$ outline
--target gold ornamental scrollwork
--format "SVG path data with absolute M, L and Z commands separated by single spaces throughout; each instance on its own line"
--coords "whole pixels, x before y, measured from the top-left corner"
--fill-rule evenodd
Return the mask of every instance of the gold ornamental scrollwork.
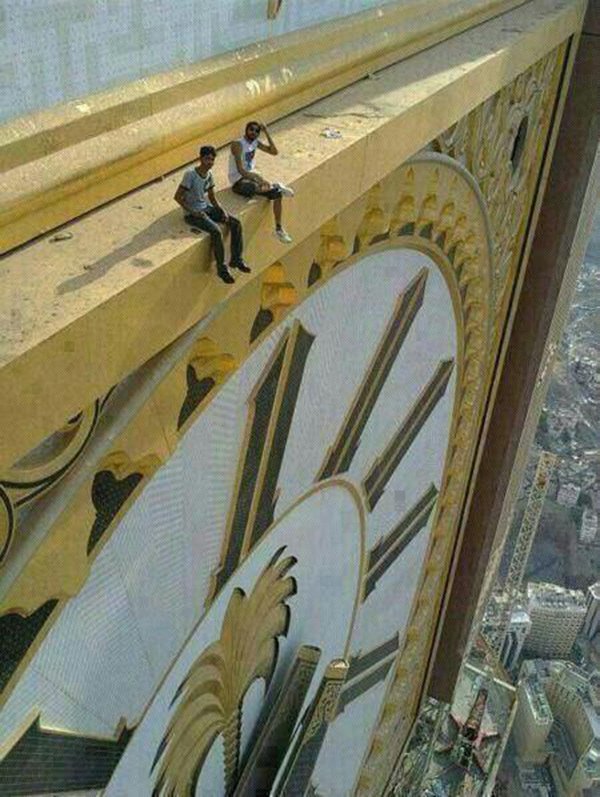
M 231 794 L 239 773 L 243 698 L 254 681 L 260 678 L 269 683 L 277 663 L 278 637 L 287 635 L 290 613 L 286 600 L 296 593 L 296 580 L 288 574 L 297 561 L 291 556 L 282 558 L 284 548 L 280 549 L 259 577 L 250 595 L 237 587 L 231 595 L 222 624 L 220 638 L 207 647 L 194 663 L 175 694 L 171 705 L 176 707 L 153 763 L 152 772 L 158 767 L 153 796 L 176 795 L 191 797 L 195 794 L 200 771 L 214 741 L 221 734 L 223 738 L 226 793 Z
M 494 301 L 498 315 L 504 314 L 507 297 L 510 292 L 521 255 L 522 234 L 536 185 L 561 72 L 565 49 L 563 45 L 542 59 L 463 118 L 433 142 L 434 149 L 459 161 L 475 178 L 483 195 L 490 218 L 493 240 L 494 270 Z
M 235 359 L 231 354 L 221 351 L 218 345 L 209 338 L 203 337 L 195 343 L 190 353 L 186 373 L 187 392 L 178 414 L 177 429 L 181 430 L 195 414 L 198 408 L 214 388 L 222 384 L 231 373 L 235 371 L 237 364 Z
M 263 273 L 260 297 L 260 306 L 253 323 L 250 333 L 250 343 L 255 340 L 270 326 L 279 322 L 291 307 L 298 303 L 298 293 L 293 283 L 287 279 L 284 266 L 281 262 L 276 262 Z
M 492 298 L 492 238 L 484 201 L 475 180 L 459 164 L 443 156 L 434 154 L 414 159 L 399 169 L 395 176 L 399 190 L 392 208 L 381 207 L 380 218 L 390 217 L 388 234 L 379 231 L 367 246 L 390 244 L 414 248 L 427 253 L 438 263 L 450 287 L 459 327 L 459 365 L 456 402 L 446 463 L 429 548 L 407 631 L 396 661 L 394 672 L 369 749 L 355 787 L 355 794 L 361 797 L 380 793 L 408 734 L 417 709 L 432 636 L 462 505 L 465 497 L 469 467 L 473 457 L 493 362 L 494 318 Z
M 24 456 L 10 468 L 0 474 L 0 568 L 6 559 L 18 525 L 18 513 L 20 508 L 29 504 L 39 498 L 55 485 L 66 475 L 83 452 L 92 436 L 109 393 L 104 400 L 98 400 L 66 422 L 63 427 L 51 435 Z

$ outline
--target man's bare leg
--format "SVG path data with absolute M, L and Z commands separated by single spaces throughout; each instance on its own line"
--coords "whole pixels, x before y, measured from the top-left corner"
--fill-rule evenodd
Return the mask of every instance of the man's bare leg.
M 279 228 L 282 226 L 282 199 L 278 198 L 273 201 L 273 210 L 275 221 L 276 227 Z
M 281 194 L 282 188 L 278 185 L 271 184 L 259 176 L 260 180 L 256 180 L 258 187 L 257 194 L 265 196 L 271 200 L 273 204 L 273 211 L 275 222 L 275 228 L 274 235 L 283 243 L 292 243 L 292 238 L 282 226 L 282 203 Z M 283 189 L 288 193 L 285 195 L 293 196 L 293 191 L 287 188 Z M 270 196 L 270 192 L 279 192 L 279 196 Z

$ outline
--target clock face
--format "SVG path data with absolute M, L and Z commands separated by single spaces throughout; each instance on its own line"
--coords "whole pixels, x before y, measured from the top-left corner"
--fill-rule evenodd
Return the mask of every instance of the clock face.
M 332 660 L 345 660 L 326 729 L 312 746 L 306 788 L 326 797 L 352 793 L 403 641 L 430 540 L 452 424 L 458 363 L 456 325 L 451 294 L 441 271 L 431 258 L 417 251 L 383 245 L 320 285 L 259 344 L 186 431 L 174 455 L 153 477 L 96 558 L 85 586 L 66 606 L 3 708 L 2 721 L 12 735 L 34 707 L 44 727 L 68 728 L 71 733 L 113 738 L 122 719 L 134 732 L 113 770 L 105 795 L 231 794 L 302 644 L 320 652 L 297 709 L 298 718 L 307 717 L 329 675 Z M 294 772 L 292 750 L 281 772 Z M 281 794 L 292 794 L 280 772 Z

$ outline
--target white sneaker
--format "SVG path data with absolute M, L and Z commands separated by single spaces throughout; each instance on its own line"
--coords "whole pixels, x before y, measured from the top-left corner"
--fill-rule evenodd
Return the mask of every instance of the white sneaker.
M 293 238 L 282 228 L 276 228 L 273 234 L 277 238 L 283 243 L 288 244 L 292 242 Z
M 278 187 L 284 197 L 292 197 L 296 194 L 293 189 L 283 184 L 279 183 L 273 183 L 274 187 Z

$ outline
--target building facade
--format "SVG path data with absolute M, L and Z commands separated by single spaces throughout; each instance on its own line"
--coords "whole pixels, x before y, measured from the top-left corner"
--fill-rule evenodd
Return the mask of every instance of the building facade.
M 562 797 L 584 797 L 590 790 L 600 788 L 600 760 L 598 754 L 600 747 L 600 715 L 597 696 L 597 675 L 591 676 L 570 663 L 554 661 L 531 660 L 523 663 L 518 691 L 518 706 L 513 727 L 518 769 L 523 772 L 530 771 L 537 780 L 544 780 L 549 772 L 555 792 Z
M 186 2 L 158 20 L 152 1 L 109 7 L 45 1 L 34 18 L 12 12 L 2 23 L 32 44 L 11 67 L 27 83 L 11 93 L 0 132 L 4 190 L 0 205 L 2 354 L 0 369 L 0 791 L 13 795 L 84 793 L 91 795 L 305 795 L 370 797 L 385 794 L 426 694 L 452 694 L 489 554 L 476 523 L 495 524 L 480 505 L 507 490 L 501 467 L 490 492 L 483 484 L 499 450 L 508 463 L 512 455 L 495 423 L 501 415 L 519 434 L 518 417 L 532 393 L 526 379 L 511 412 L 501 406 L 521 357 L 540 369 L 547 356 L 552 315 L 571 256 L 537 262 L 551 247 L 534 243 L 556 202 L 573 202 L 572 218 L 581 218 L 596 178 L 590 155 L 581 156 L 577 188 L 555 190 L 566 161 L 555 156 L 567 136 L 593 137 L 597 118 L 579 77 L 596 57 L 583 0 L 488 0 L 368 3 L 226 2 L 210 8 Z M 281 156 L 258 167 L 296 190 L 284 212 L 295 243 L 287 249 L 272 235 L 271 210 L 259 200 L 245 203 L 227 189 L 226 148 L 213 170 L 222 203 L 241 218 L 251 272 L 229 288 L 216 280 L 209 239 L 188 228 L 171 197 L 203 141 L 223 148 L 256 116 L 269 123 Z M 568 121 L 583 103 L 590 117 L 580 130 Z M 119 49 L 135 62 L 120 70 Z M 107 36 L 94 33 L 94 13 Z
M 548 739 L 554 719 L 546 694 L 543 681 L 538 674 L 538 669 L 534 661 L 525 661 L 522 666 L 517 689 L 517 707 L 513 729 L 513 736 L 519 760 L 527 765 L 545 763 L 549 754 Z
M 600 582 L 590 586 L 587 591 L 586 614 L 583 631 L 590 641 L 595 637 L 600 626 Z
M 531 622 L 531 627 L 525 644 L 529 656 L 552 659 L 562 659 L 567 658 L 582 627 L 586 616 L 586 601 L 584 593 L 579 590 L 568 590 L 551 583 L 529 583 L 527 587 L 528 611 Z
M 501 661 L 504 667 L 510 671 L 516 666 L 532 627 L 532 621 L 526 609 L 522 606 L 515 606 L 512 611 L 506 637 L 501 655 Z
M 591 544 L 596 540 L 598 528 L 598 516 L 596 512 L 590 508 L 586 508 L 583 512 L 580 528 L 580 539 L 583 544 Z

